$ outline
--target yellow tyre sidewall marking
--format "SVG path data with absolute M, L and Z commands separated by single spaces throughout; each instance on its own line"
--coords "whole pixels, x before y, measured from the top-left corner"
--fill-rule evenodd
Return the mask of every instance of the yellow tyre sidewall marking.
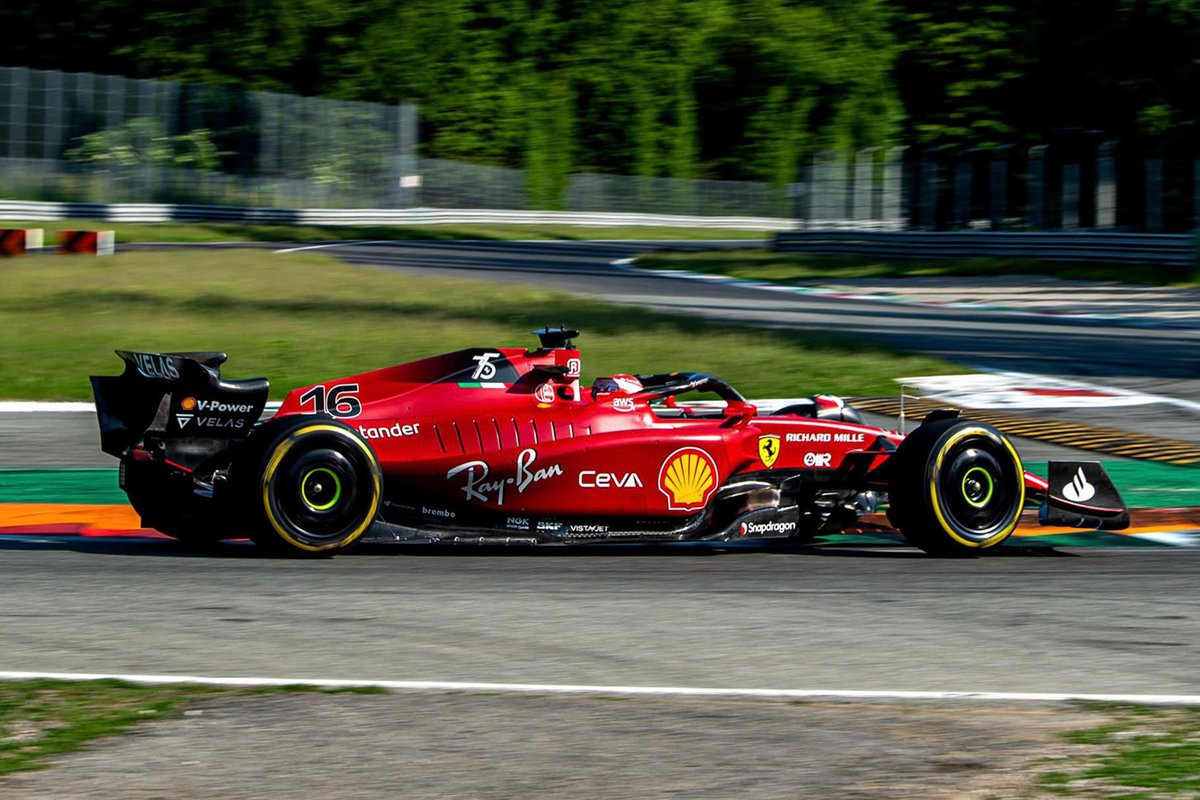
M 357 446 L 365 453 L 371 463 L 375 463 L 374 455 L 367 445 L 338 426 L 323 424 L 317 424 L 298 429 L 290 434 L 287 439 L 276 448 L 264 471 L 261 481 L 263 507 L 273 531 L 290 545 L 303 550 L 315 552 L 348 546 L 362 536 L 374 520 L 380 502 L 382 490 L 380 474 L 376 471 L 372 470 L 372 479 L 374 488 L 371 512 L 357 529 L 340 541 L 317 546 L 306 544 L 297 540 L 280 524 L 271 507 L 270 489 L 271 479 L 285 455 L 303 436 L 318 432 L 331 432 L 353 442 Z
M 1018 509 L 1023 509 L 1025 501 L 1025 488 L 1023 464 L 1015 449 L 1006 437 L 994 433 L 986 428 L 970 427 L 956 433 L 940 447 L 929 484 L 931 506 L 944 532 L 961 545 L 976 549 L 986 549 L 1006 539 L 1016 528 L 1020 520 L 1020 511 L 1015 515 L 1011 524 L 984 540 L 978 541 L 965 538 L 954 532 L 943 511 L 938 492 L 937 484 L 945 454 L 958 442 L 968 437 L 981 435 L 992 441 L 999 441 L 1012 454 L 1016 468 L 1019 498 Z

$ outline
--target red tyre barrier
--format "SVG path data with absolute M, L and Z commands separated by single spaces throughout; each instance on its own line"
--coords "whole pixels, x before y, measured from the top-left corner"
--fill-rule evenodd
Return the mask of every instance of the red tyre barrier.
M 64 230 L 59 233 L 60 252 L 65 254 L 78 253 L 105 255 L 112 255 L 115 248 L 115 237 L 113 231 L 86 231 Z
M 43 229 L 0 229 L 0 256 L 12 256 L 23 255 L 29 250 L 42 248 L 43 239 Z

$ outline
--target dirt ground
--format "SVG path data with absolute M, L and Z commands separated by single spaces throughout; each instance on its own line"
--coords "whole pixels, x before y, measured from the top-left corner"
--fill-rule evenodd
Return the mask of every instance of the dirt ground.
M 636 798 L 674 796 L 695 798 L 1026 798 L 1042 796 L 1031 783 L 1035 768 L 1079 752 L 1060 737 L 1061 732 L 1103 724 L 1103 714 L 1064 704 L 773 702 L 766 701 L 463 694 L 397 693 L 380 695 L 277 694 L 209 700 L 190 707 L 181 718 L 150 724 L 127 736 L 102 741 L 81 752 L 57 758 L 50 769 L 0 779 L 0 797 L 111 800 L 283 798 Z

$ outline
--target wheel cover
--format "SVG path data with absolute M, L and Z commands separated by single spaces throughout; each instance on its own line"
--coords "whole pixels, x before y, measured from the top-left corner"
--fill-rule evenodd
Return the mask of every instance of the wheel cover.
M 1006 440 L 993 437 L 983 430 L 969 429 L 960 432 L 944 443 L 937 457 L 930 483 L 934 511 L 947 535 L 962 545 L 974 548 L 989 547 L 1002 541 L 1016 528 L 1024 502 L 1024 476 L 1019 457 Z
M 984 508 L 993 496 L 995 488 L 995 480 L 990 471 L 978 466 L 972 466 L 964 473 L 962 484 L 963 499 L 974 508 Z
M 314 425 L 297 431 L 278 445 L 264 470 L 262 480 L 263 502 L 268 521 L 277 535 L 296 548 L 312 551 L 330 550 L 350 544 L 362 535 L 374 519 L 381 497 L 381 479 L 372 453 L 366 445 L 335 425 Z
M 301 480 L 301 497 L 305 504 L 311 509 L 318 512 L 330 510 L 337 504 L 342 495 L 342 484 L 341 479 L 334 471 L 327 467 L 317 467 L 306 472 Z

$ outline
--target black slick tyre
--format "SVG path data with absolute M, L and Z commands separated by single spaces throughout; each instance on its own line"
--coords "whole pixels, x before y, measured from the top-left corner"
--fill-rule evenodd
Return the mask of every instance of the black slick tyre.
M 1024 465 L 1010 441 L 1001 433 L 987 424 L 949 419 L 924 424 L 905 439 L 894 456 L 889 491 L 889 519 L 911 544 L 935 556 L 975 556 L 1002 544 L 1017 527 L 1025 500 Z
M 382 473 L 372 449 L 353 429 L 327 418 L 290 417 L 268 423 L 260 428 L 237 464 L 242 509 L 251 522 L 250 539 L 272 552 L 303 556 L 331 555 L 352 545 L 368 530 L 378 513 L 382 497 Z

